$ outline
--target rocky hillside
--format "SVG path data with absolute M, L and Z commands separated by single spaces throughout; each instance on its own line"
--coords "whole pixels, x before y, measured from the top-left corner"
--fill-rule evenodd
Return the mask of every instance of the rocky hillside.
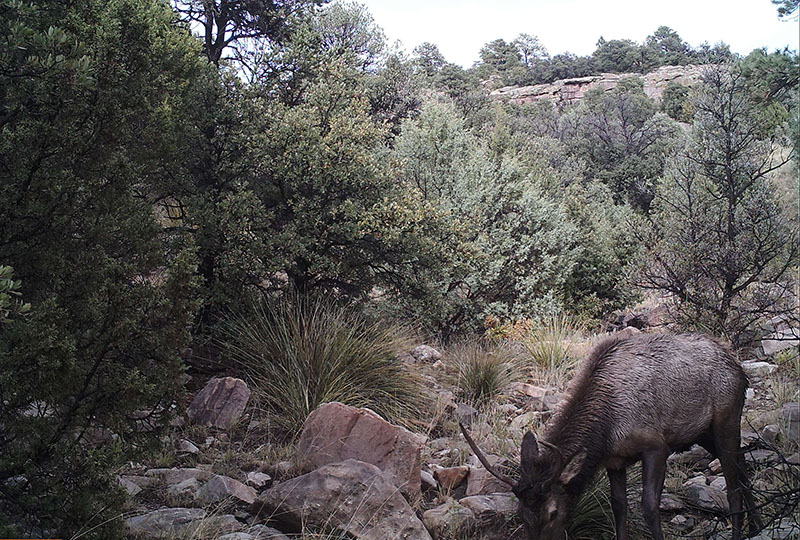
M 422 344 L 397 358 L 422 375 L 436 404 L 429 420 L 404 427 L 389 423 L 372 411 L 331 402 L 318 407 L 308 418 L 296 443 L 276 443 L 269 437 L 269 420 L 251 402 L 246 382 L 231 377 L 213 378 L 194 398 L 185 415 L 175 417 L 171 448 L 157 463 L 133 464 L 118 477 L 132 499 L 127 527 L 131 538 L 250 540 L 326 539 L 397 540 L 523 539 L 516 515 L 517 500 L 507 486 L 484 470 L 456 429 L 456 420 L 467 425 L 496 467 L 514 471 L 521 435 L 530 428 L 538 432 L 562 400 L 567 378 L 538 377 L 510 384 L 493 402 L 477 409 L 457 398 L 458 389 L 452 386 L 454 365 L 448 354 Z M 798 379 L 797 330 L 777 326 L 743 365 L 751 381 L 743 422 L 743 445 L 759 501 L 791 492 L 800 477 L 800 415 L 796 392 Z M 671 457 L 665 491 L 661 503 L 662 519 L 670 534 L 688 538 L 721 540 L 731 535 L 723 516 L 727 511 L 726 487 L 719 463 L 697 445 L 691 451 Z M 790 509 L 780 501 L 764 505 L 768 529 L 755 537 L 760 540 L 797 538 L 800 528 Z M 622 335 L 655 330 L 656 313 L 629 313 L 613 323 Z M 633 470 L 629 496 L 635 524 L 641 484 Z M 596 485 L 595 507 L 609 490 L 603 474 Z M 602 336 L 590 336 L 577 348 L 586 350 Z M 601 526 L 593 537 L 605 537 Z
M 674 82 L 689 86 L 695 84 L 699 81 L 706 66 L 702 65 L 688 65 L 684 66 L 663 66 L 645 75 L 634 73 L 605 73 L 598 75 L 576 78 L 559 80 L 552 83 L 528 86 L 510 86 L 497 89 L 491 92 L 491 98 L 507 100 L 517 104 L 521 104 L 535 101 L 546 100 L 559 104 L 569 104 L 578 102 L 590 91 L 598 88 L 607 91 L 613 89 L 621 79 L 628 77 L 639 77 L 643 80 L 645 94 L 654 99 L 659 100 L 668 83 Z

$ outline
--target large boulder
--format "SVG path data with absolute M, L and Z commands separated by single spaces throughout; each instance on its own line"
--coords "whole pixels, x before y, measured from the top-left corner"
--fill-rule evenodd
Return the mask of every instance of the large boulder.
M 251 393 L 245 382 L 241 379 L 229 377 L 212 378 L 207 384 L 194 398 L 187 410 L 188 418 L 196 423 L 222 429 L 229 429 L 238 421 L 245 409 Z
M 413 433 L 402 427 L 391 424 L 369 409 L 352 407 L 336 402 L 320 405 L 306 420 L 298 444 L 298 452 L 302 461 L 313 468 L 350 459 L 362 461 L 376 466 L 387 474 L 388 478 L 408 497 L 415 497 L 420 493 L 421 473 L 420 453 L 427 437 Z
M 251 507 L 251 512 L 259 520 L 269 520 L 282 524 L 284 528 L 299 532 L 304 525 L 327 528 L 337 532 L 347 533 L 358 540 L 431 540 L 429 533 L 397 488 L 377 466 L 348 458 L 348 460 L 323 466 L 314 471 L 281 483 L 262 493 Z

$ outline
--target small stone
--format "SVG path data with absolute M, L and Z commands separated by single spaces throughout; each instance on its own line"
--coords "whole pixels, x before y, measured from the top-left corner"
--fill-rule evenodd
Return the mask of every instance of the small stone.
M 126 477 L 122 476 L 117 476 L 117 482 L 125 489 L 129 496 L 133 497 L 142 491 L 141 487 Z
M 455 418 L 467 428 L 471 427 L 473 423 L 478 417 L 479 413 L 476 409 L 465 403 L 459 403 L 456 408 L 454 414 Z
M 505 493 L 510 491 L 510 487 L 490 473 L 483 467 L 475 467 L 470 469 L 467 479 L 467 483 L 466 496 L 500 493 Z
M 277 475 L 282 477 L 285 476 L 291 472 L 293 468 L 293 462 L 284 460 L 277 463 L 271 468 Z
M 252 471 L 247 474 L 246 479 L 246 484 L 255 488 L 261 489 L 262 488 L 269 488 L 272 484 L 273 481 L 271 476 L 262 472 Z
M 697 476 L 686 481 L 683 485 L 685 489 L 687 500 L 693 505 L 705 510 L 721 513 L 725 513 L 729 511 L 727 497 L 724 492 L 715 486 L 707 485 L 707 479 L 703 476 Z
M 521 414 L 513 419 L 510 424 L 511 429 L 518 431 L 525 431 L 530 430 L 533 425 L 542 417 L 542 413 L 538 411 L 531 411 Z
M 512 390 L 518 393 L 529 397 L 534 398 L 541 400 L 547 393 L 547 389 L 536 386 L 531 384 L 519 382 L 515 382 L 511 384 Z
M 664 492 L 661 497 L 659 508 L 665 511 L 677 511 L 685 509 L 685 504 L 679 499 L 670 493 Z
M 674 526 L 680 531 L 688 531 L 694 527 L 694 519 L 691 517 L 687 517 L 679 514 L 670 519 L 670 523 Z
M 439 360 L 442 358 L 442 354 L 437 350 L 427 345 L 419 345 L 410 351 L 410 354 L 419 362 L 431 363 Z
M 196 478 L 188 478 L 178 483 L 169 485 L 167 488 L 167 493 L 171 496 L 175 497 L 186 496 L 194 497 L 200 488 L 200 484 Z
M 254 540 L 288 540 L 290 539 L 278 530 L 268 526 L 259 524 L 260 525 L 255 525 L 249 528 L 247 532 L 252 535 Z
M 185 439 L 180 439 L 177 450 L 181 453 L 190 454 L 194 455 L 200 452 L 199 448 L 193 443 Z
M 724 477 L 720 476 L 712 481 L 709 485 L 714 488 L 719 490 L 722 491 L 726 490 L 726 482 Z
M 452 499 L 448 499 L 445 503 L 423 513 L 422 521 L 430 533 L 434 540 L 438 540 L 441 538 L 451 538 L 470 526 L 474 520 L 473 512 Z
M 709 467 L 710 471 L 714 474 L 720 474 L 722 471 L 721 463 L 719 459 L 715 458 L 714 460 L 709 463 Z
M 519 409 L 514 405 L 510 403 L 505 404 L 497 405 L 496 410 L 500 413 L 511 416 L 519 414 Z
M 136 537 L 157 538 L 171 535 L 177 537 L 187 532 L 191 533 L 196 530 L 200 523 L 206 516 L 205 510 L 192 508 L 164 508 L 141 515 L 128 518 L 126 524 L 131 534 Z
M 433 476 L 441 487 L 445 490 L 453 490 L 462 484 L 467 478 L 471 469 L 466 466 L 459 466 L 457 467 L 437 467 L 434 471 Z
M 437 485 L 433 475 L 429 471 L 421 470 L 421 486 L 423 490 L 436 489 Z
M 741 365 L 748 377 L 762 378 L 769 375 L 779 368 L 777 365 L 768 362 L 760 361 L 744 361 Z
M 257 495 L 255 490 L 251 487 L 245 485 L 238 481 L 223 475 L 215 475 L 207 482 L 202 487 L 196 494 L 196 498 L 200 503 L 205 505 L 210 504 L 226 499 L 237 501 L 248 504 L 252 504 L 255 500 Z
M 481 520 L 493 520 L 499 518 L 504 521 L 516 515 L 518 509 L 519 503 L 518 499 L 513 494 L 497 493 L 493 494 L 470 496 L 461 499 L 459 503 L 472 511 L 476 519 Z
M 780 428 L 775 424 L 768 424 L 762 428 L 761 433 L 761 437 L 766 441 L 771 444 L 776 444 L 780 436 Z
M 744 454 L 746 462 L 762 464 L 771 464 L 776 463 L 779 461 L 777 453 L 773 451 L 765 449 L 756 449 L 752 450 L 747 450 Z

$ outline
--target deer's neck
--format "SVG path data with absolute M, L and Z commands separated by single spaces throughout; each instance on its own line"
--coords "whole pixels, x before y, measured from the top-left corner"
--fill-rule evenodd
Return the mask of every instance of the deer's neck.
M 567 492 L 576 498 L 592 479 L 609 451 L 610 439 L 612 405 L 609 400 L 603 399 L 603 392 L 594 394 L 568 398 L 549 424 L 545 434 L 545 439 L 559 448 L 567 465 L 574 459 L 583 459 L 579 473 L 566 485 Z

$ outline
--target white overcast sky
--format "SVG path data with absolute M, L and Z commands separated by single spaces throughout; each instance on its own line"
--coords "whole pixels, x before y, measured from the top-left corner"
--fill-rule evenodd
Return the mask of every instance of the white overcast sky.
M 712 45 L 721 41 L 727 43 L 735 53 L 747 54 L 755 48 L 781 49 L 787 46 L 797 51 L 800 32 L 798 20 L 782 21 L 778 19 L 776 7 L 768 0 L 615 0 L 611 1 L 566 0 L 356 0 L 368 7 L 377 24 L 383 28 L 390 43 L 400 40 L 404 49 L 410 53 L 415 46 L 426 41 L 436 44 L 449 62 L 469 67 L 477 60 L 480 48 L 489 41 L 500 38 L 510 41 L 522 32 L 537 36 L 552 55 L 569 52 L 579 55 L 587 55 L 594 51 L 598 38 L 613 39 L 630 39 L 640 43 L 659 26 L 665 25 L 677 31 L 684 41 L 695 47 L 706 41 Z

